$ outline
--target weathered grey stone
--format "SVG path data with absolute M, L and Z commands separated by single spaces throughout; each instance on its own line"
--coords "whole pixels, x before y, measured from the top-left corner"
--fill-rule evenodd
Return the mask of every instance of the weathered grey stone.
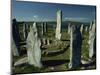
M 42 22 L 44 23 L 41 23 L 41 31 L 42 37 L 47 31 L 47 26 L 46 22 Z
M 15 19 L 13 19 L 12 28 L 12 41 L 14 41 L 15 45 L 17 48 L 19 54 L 19 56 L 21 52 L 20 51 L 19 43 L 20 39 L 19 29 L 17 20 Z M 12 43 L 12 45 L 13 45 L 13 44 Z
M 90 61 L 82 60 L 81 59 L 81 63 L 84 64 L 88 64 L 89 62 Z
M 47 39 L 47 45 L 50 45 L 50 41 L 51 40 Z
M 44 31 L 46 34 L 47 30 L 47 24 L 48 23 L 44 22 Z
M 33 27 L 31 28 L 27 38 L 27 50 L 28 60 L 29 64 L 33 65 L 40 68 L 41 66 L 42 68 L 41 59 L 41 51 L 40 47 L 41 43 L 39 38 L 38 37 L 37 28 L 36 27 L 36 23 L 33 23 Z
M 61 10 L 58 10 L 57 13 L 57 24 L 56 29 L 55 38 L 59 40 L 61 39 L 61 28 L 62 18 L 62 14 Z
M 68 27 L 68 34 L 70 34 L 70 32 L 71 24 L 69 22 Z
M 81 62 L 81 48 L 82 42 L 82 38 L 80 30 L 77 26 L 73 25 L 72 27 L 71 25 L 71 30 L 70 35 L 71 39 L 70 37 L 70 59 L 69 68 L 76 68 L 80 66 Z
M 27 39 L 28 33 L 28 24 L 25 24 L 25 36 L 26 38 L 24 39 Z
M 88 26 L 86 26 L 85 29 L 86 33 L 88 30 Z
M 25 57 L 20 59 L 14 63 L 14 66 L 20 66 L 20 65 L 28 63 L 28 61 L 27 57 Z
M 93 29 L 92 28 L 92 22 L 90 22 L 89 30 Z
M 89 57 L 92 58 L 96 51 L 96 25 L 95 20 L 90 31 L 89 32 Z
M 14 41 L 12 37 L 11 40 L 11 50 L 14 56 L 19 56 L 19 53 Z
M 44 25 L 45 24 L 41 23 L 41 31 L 42 37 L 44 34 Z
M 23 24 L 23 30 L 22 28 L 23 34 L 23 38 L 25 41 L 26 37 L 25 28 L 25 24 Z
M 83 32 L 83 24 L 82 23 L 80 30 L 82 34 Z
M 42 40 L 44 46 L 46 43 L 46 39 L 44 38 Z

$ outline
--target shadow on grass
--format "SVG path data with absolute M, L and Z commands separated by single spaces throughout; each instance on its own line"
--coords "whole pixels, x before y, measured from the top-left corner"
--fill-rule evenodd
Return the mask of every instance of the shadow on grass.
M 96 62 L 90 62 L 92 63 L 84 64 L 80 64 L 79 67 L 73 68 L 72 68 L 66 71 L 78 71 L 85 70 L 89 70 L 96 69 Z M 82 68 L 83 66 L 83 70 Z M 93 68 L 93 66 L 94 66 L 94 67 Z
M 61 39 L 63 40 L 60 41 L 69 41 L 70 43 L 70 40 Z
M 70 61 L 68 60 L 48 60 L 46 61 L 42 61 L 43 66 L 47 67 L 50 66 L 55 66 L 67 63 Z

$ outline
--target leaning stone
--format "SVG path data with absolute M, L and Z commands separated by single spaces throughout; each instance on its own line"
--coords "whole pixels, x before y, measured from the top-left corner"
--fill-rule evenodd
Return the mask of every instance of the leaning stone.
M 25 57 L 20 59 L 14 63 L 14 66 L 20 66 L 20 65 L 28 63 L 28 61 L 27 57 Z

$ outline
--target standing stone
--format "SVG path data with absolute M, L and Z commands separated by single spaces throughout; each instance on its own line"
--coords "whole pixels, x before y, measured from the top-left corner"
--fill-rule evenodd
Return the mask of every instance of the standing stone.
M 70 32 L 71 24 L 69 22 L 68 27 L 68 34 L 70 34 Z
M 73 25 L 72 27 L 71 25 L 71 29 L 70 36 L 71 36 L 70 41 L 70 59 L 69 68 L 76 68 L 80 66 L 81 62 L 81 50 L 82 42 L 82 38 L 80 30 L 77 26 Z
M 89 58 L 91 58 L 95 55 L 96 51 L 96 27 L 95 20 L 94 22 L 91 29 L 89 33 Z
M 27 50 L 28 60 L 29 64 L 34 65 L 36 67 L 42 68 L 40 67 L 42 67 L 41 60 L 41 48 L 40 50 L 41 43 L 39 38 L 38 37 L 37 28 L 36 27 L 36 23 L 33 23 L 33 27 L 31 28 L 27 38 Z
M 25 22 L 23 25 L 23 31 L 22 29 L 23 33 L 23 37 L 25 41 L 26 38 L 25 29 Z
M 44 33 L 48 32 L 47 31 L 47 23 L 45 21 L 44 26 Z
M 46 39 L 44 38 L 42 40 L 44 46 L 46 43 Z
M 41 24 L 41 34 L 44 35 L 47 31 L 47 26 L 46 22 L 42 23 Z
M 62 18 L 62 14 L 61 10 L 58 10 L 57 13 L 57 22 L 56 31 L 55 38 L 59 40 L 61 39 L 61 28 Z
M 51 40 L 47 39 L 47 45 L 50 45 L 50 41 Z
M 41 31 L 42 37 L 44 34 L 44 25 L 45 24 L 41 23 Z
M 92 22 L 90 22 L 89 30 L 93 29 L 92 28 Z
M 80 32 L 81 31 L 82 34 L 83 32 L 83 23 L 81 26 Z
M 85 29 L 86 33 L 88 30 L 88 26 L 86 26 Z
M 12 37 L 11 40 L 11 50 L 14 56 L 19 56 L 19 53 L 14 41 Z
M 18 52 L 20 56 L 21 51 L 20 53 L 19 41 L 20 43 L 20 38 L 19 31 L 18 24 L 16 20 L 17 19 L 13 19 L 12 28 L 12 39 L 13 39 L 18 51 Z
M 26 38 L 24 39 L 27 39 L 28 33 L 28 24 L 25 24 L 25 36 Z

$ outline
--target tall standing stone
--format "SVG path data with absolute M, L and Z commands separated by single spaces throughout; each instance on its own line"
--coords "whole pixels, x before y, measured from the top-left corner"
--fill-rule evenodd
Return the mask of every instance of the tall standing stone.
M 68 27 L 68 34 L 70 34 L 70 32 L 71 24 L 69 22 Z
M 57 22 L 56 31 L 55 38 L 59 40 L 61 39 L 61 29 L 62 17 L 62 12 L 63 11 L 59 10 L 57 12 Z
M 51 40 L 47 39 L 47 45 L 50 45 L 50 41 Z
M 25 36 L 26 38 L 24 39 L 27 39 L 28 33 L 28 24 L 25 24 Z
M 90 31 L 89 32 L 89 58 L 91 58 L 95 55 L 96 51 L 96 25 L 95 20 Z
M 42 41 L 43 45 L 46 45 L 46 38 L 43 38 Z
M 41 63 L 41 51 L 40 47 L 41 43 L 39 38 L 38 37 L 37 28 L 36 27 L 36 23 L 33 23 L 33 27 L 31 28 L 27 38 L 27 50 L 28 60 L 29 64 L 34 65 L 36 67 L 37 67 L 41 68 L 42 64 Z
M 15 44 L 15 45 L 17 48 L 19 54 L 19 56 L 21 52 L 20 51 L 19 43 L 20 41 L 20 37 L 19 32 L 18 23 L 15 18 L 14 20 L 13 18 L 12 29 L 12 38 Z
M 93 29 L 92 28 L 92 22 L 90 22 L 89 30 Z
M 44 25 L 45 24 L 41 23 L 41 31 L 42 37 L 44 34 Z
M 70 37 L 70 59 L 69 68 L 76 68 L 80 66 L 81 62 L 81 50 L 82 42 L 82 38 L 80 30 L 77 26 L 73 25 L 72 27 L 71 25 L 71 30 L 70 35 L 71 39 Z
M 88 30 L 88 26 L 86 26 L 85 29 L 86 33 Z
M 44 23 L 41 23 L 41 34 L 44 35 L 47 31 L 47 26 L 46 22 L 42 22 Z
M 83 32 L 83 24 L 82 23 L 80 30 L 82 34 Z
M 23 25 L 23 30 L 22 28 L 23 34 L 24 41 L 26 38 L 25 27 L 25 22 Z
M 44 22 L 44 31 L 46 34 L 47 30 L 47 24 L 48 23 Z

